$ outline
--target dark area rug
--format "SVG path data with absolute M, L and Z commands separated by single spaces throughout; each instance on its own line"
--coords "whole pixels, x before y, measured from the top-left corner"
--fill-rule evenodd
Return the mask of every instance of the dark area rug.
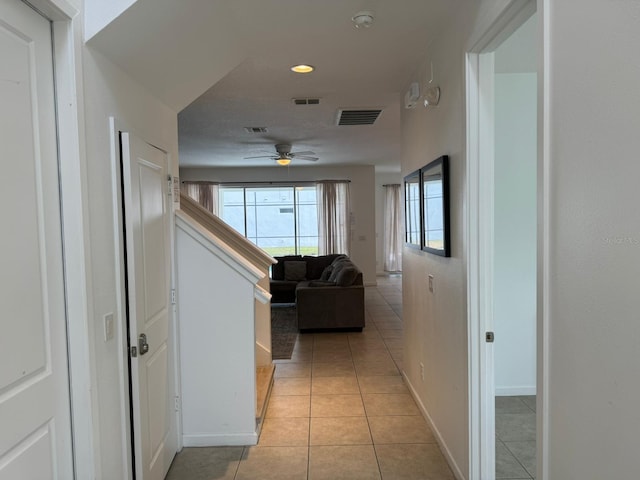
M 271 306 L 271 331 L 272 357 L 274 360 L 281 359 L 290 359 L 293 351 L 298 333 L 296 311 L 295 304 L 276 304 Z

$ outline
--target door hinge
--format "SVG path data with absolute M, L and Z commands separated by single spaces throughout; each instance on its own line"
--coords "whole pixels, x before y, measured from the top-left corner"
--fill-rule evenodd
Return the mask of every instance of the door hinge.
M 180 411 L 180 398 L 179 396 L 175 396 L 174 399 L 174 404 L 175 410 L 176 412 Z
M 172 178 L 169 174 L 167 177 L 168 187 L 168 196 L 172 196 L 173 183 Z
M 137 348 L 136 346 L 132 346 L 130 349 L 130 354 L 132 358 L 138 357 L 137 356 Z
M 176 304 L 176 291 L 177 290 L 173 289 L 171 291 L 171 304 L 174 305 Z
M 487 343 L 493 343 L 495 338 L 494 332 L 488 331 L 490 332 L 486 332 L 485 337 Z

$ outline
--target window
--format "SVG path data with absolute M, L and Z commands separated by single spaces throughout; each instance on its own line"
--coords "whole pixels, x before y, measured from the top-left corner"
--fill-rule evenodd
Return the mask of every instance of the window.
M 219 190 L 219 217 L 272 256 L 289 254 L 318 255 L 318 236 L 316 194 L 316 186 L 221 186 Z

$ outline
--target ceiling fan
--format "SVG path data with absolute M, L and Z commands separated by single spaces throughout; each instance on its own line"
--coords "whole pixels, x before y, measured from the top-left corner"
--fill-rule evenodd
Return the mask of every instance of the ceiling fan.
M 244 157 L 244 159 L 271 158 L 275 160 L 280 165 L 288 165 L 293 159 L 297 159 L 309 161 L 316 161 L 320 158 L 313 156 L 316 152 L 309 151 L 291 152 L 292 146 L 289 144 L 275 144 L 276 155 L 267 155 Z

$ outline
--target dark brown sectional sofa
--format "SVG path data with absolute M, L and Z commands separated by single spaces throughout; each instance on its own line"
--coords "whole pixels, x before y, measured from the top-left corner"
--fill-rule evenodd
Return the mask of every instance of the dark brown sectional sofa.
M 365 324 L 364 305 L 364 289 L 362 273 L 352 261 L 344 255 L 333 254 L 322 256 L 292 256 L 276 257 L 278 263 L 272 266 L 270 285 L 273 303 L 295 303 L 297 308 L 298 328 L 302 331 L 337 329 L 362 330 Z

